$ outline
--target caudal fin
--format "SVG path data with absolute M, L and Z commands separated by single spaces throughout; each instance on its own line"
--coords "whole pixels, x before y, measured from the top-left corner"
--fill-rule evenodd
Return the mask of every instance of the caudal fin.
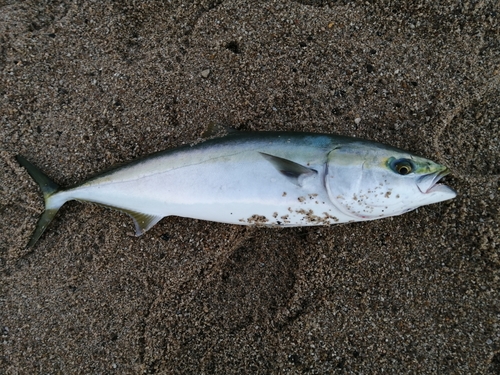
M 59 186 L 55 183 L 38 168 L 31 163 L 21 155 L 17 155 L 16 158 L 19 163 L 27 170 L 30 175 L 39 185 L 43 194 L 45 205 L 45 210 L 41 216 L 32 237 L 27 246 L 30 247 L 36 243 L 55 216 L 59 209 L 64 203 L 66 201 L 58 199 L 56 200 L 52 198 L 60 191 Z

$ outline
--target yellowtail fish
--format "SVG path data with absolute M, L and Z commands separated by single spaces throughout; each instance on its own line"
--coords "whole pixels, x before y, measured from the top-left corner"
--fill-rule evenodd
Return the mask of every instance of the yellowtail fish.
M 28 245 L 34 245 L 64 203 L 71 200 L 96 203 L 128 214 L 132 217 L 137 235 L 141 235 L 164 217 L 172 215 L 232 224 L 274 226 L 308 226 L 372 220 L 402 214 L 420 206 L 453 199 L 457 192 L 437 181 L 450 172 L 446 167 L 403 150 L 366 140 L 325 134 L 278 132 L 238 132 L 191 146 L 183 146 L 153 154 L 107 171 L 69 188 L 62 189 L 36 167 L 19 155 L 17 159 L 40 186 L 45 200 L 45 210 Z

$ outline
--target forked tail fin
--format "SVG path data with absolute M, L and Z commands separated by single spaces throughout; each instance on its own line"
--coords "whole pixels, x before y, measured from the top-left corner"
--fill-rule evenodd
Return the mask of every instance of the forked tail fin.
M 30 175 L 39 185 L 43 194 L 45 205 L 45 210 L 41 216 L 32 237 L 27 246 L 30 247 L 34 245 L 41 236 L 49 224 L 53 219 L 61 206 L 65 203 L 65 200 L 57 199 L 53 199 L 54 197 L 60 190 L 59 186 L 55 183 L 38 168 L 31 163 L 21 155 L 17 155 L 16 158 L 19 163 L 27 170 Z

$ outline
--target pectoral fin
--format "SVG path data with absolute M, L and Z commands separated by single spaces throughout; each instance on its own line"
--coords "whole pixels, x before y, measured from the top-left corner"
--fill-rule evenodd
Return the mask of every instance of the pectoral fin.
M 259 152 L 267 160 L 281 173 L 286 177 L 293 183 L 298 186 L 302 186 L 302 182 L 304 178 L 316 175 L 318 172 L 315 170 L 294 162 L 290 160 L 268 154 L 267 153 Z

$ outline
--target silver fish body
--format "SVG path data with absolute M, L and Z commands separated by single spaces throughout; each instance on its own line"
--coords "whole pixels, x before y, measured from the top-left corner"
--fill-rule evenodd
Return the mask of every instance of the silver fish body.
M 100 204 L 129 214 L 134 220 L 137 235 L 142 234 L 164 217 L 172 215 L 240 225 L 292 226 L 325 225 L 355 221 L 371 220 L 400 214 L 424 205 L 455 198 L 456 193 L 447 186 L 438 183 L 439 179 L 449 173 L 447 168 L 431 161 L 398 149 L 378 143 L 354 138 L 323 134 L 279 132 L 239 132 L 191 146 L 184 146 L 157 153 L 103 173 L 68 189 L 61 189 L 39 170 L 19 155 L 19 161 L 40 185 L 44 194 L 46 209 L 29 244 L 34 245 L 60 207 L 70 199 Z

